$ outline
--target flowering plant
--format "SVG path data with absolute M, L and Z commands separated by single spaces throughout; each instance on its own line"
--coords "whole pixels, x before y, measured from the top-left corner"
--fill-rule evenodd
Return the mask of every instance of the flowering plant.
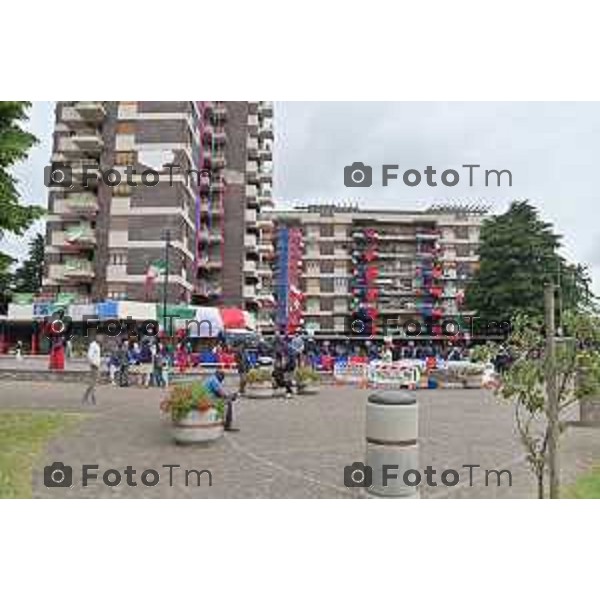
M 180 384 L 173 386 L 166 399 L 163 400 L 160 405 L 160 410 L 165 413 L 169 413 L 174 421 L 180 420 L 188 415 L 190 411 L 195 410 L 204 412 L 213 408 L 217 411 L 220 420 L 224 415 L 224 402 L 220 399 L 214 399 L 202 383 L 198 382 L 189 384 Z

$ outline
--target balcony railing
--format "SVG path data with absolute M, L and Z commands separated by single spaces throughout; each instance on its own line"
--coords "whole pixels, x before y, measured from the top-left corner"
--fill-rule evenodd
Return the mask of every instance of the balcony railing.
M 70 260 L 59 266 L 63 268 L 58 271 L 62 273 L 63 278 L 77 278 L 88 279 L 94 276 L 93 266 L 91 261 L 83 260 Z

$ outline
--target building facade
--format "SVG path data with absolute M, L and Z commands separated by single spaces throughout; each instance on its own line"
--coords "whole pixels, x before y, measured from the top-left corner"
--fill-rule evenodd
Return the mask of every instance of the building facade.
M 423 211 L 360 209 L 355 205 L 310 205 L 288 210 L 278 210 L 274 215 L 278 231 L 301 231 L 302 241 L 300 288 L 303 294 L 302 327 L 318 337 L 361 337 L 365 335 L 383 336 L 394 331 L 394 321 L 401 327 L 414 320 L 428 327 L 432 336 L 441 335 L 442 320 L 457 320 L 469 315 L 461 306 L 467 281 L 477 269 L 479 233 L 485 210 L 481 208 L 455 205 L 435 206 Z M 277 302 L 278 325 L 284 322 L 286 307 L 289 300 L 288 289 L 282 287 L 281 264 L 287 262 L 278 257 L 274 286 Z
M 168 301 L 174 303 L 205 303 L 241 306 L 260 314 L 271 284 L 264 267 L 274 257 L 270 240 L 272 223 L 266 221 L 260 210 L 272 203 L 272 181 L 273 105 L 269 102 L 180 101 L 176 102 L 116 101 L 69 101 L 57 103 L 51 173 L 66 172 L 70 181 L 50 188 L 45 271 L 43 290 L 46 294 L 72 293 L 80 300 L 122 299 L 154 301 L 162 299 L 167 231 L 170 238 L 168 253 Z

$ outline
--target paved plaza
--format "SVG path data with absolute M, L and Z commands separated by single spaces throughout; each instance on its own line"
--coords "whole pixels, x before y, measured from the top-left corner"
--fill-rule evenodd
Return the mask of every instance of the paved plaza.
M 182 497 L 241 498 L 349 498 L 364 497 L 361 490 L 345 488 L 343 481 L 344 466 L 363 459 L 365 454 L 364 425 L 365 401 L 369 391 L 328 385 L 317 396 L 296 396 L 290 399 L 257 400 L 243 399 L 237 403 L 237 424 L 241 429 L 208 446 L 178 446 L 171 441 L 168 419 L 160 414 L 158 405 L 165 392 L 156 389 L 118 388 L 105 384 L 98 389 L 98 406 L 80 406 L 83 384 L 13 381 L 0 381 L 0 409 L 57 409 L 86 414 L 71 430 L 51 441 L 33 469 L 33 497 L 60 498 Z M 417 392 L 420 412 L 420 456 L 421 470 L 430 465 L 439 472 L 451 468 L 460 471 L 462 481 L 455 487 L 421 487 L 422 498 L 507 497 L 523 498 L 535 496 L 534 482 L 525 466 L 522 450 L 514 433 L 511 407 L 500 402 L 490 392 L 481 390 L 424 390 Z M 562 439 L 561 460 L 563 483 L 568 484 L 600 458 L 600 429 L 569 428 Z M 84 488 L 80 486 L 81 464 L 99 464 L 101 473 L 109 467 L 123 471 L 129 464 L 137 471 L 138 487 L 127 486 L 124 479 L 118 487 L 108 487 L 97 481 Z M 59 460 L 73 467 L 75 484 L 72 488 L 46 488 L 43 483 L 43 465 Z M 514 485 L 485 486 L 483 474 L 475 475 L 472 488 L 462 464 L 479 464 L 484 469 L 511 469 Z M 141 471 L 152 468 L 158 470 L 162 478 L 156 487 L 147 487 L 139 483 Z M 198 488 L 194 477 L 185 485 L 184 469 L 211 470 L 212 487 L 204 475 Z M 169 485 L 168 469 L 161 467 L 166 464 L 182 465 L 173 472 L 173 486 Z

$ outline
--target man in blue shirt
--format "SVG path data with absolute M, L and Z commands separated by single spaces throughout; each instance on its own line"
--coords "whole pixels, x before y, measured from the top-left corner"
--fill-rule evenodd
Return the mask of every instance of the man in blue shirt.
M 225 372 L 219 369 L 206 380 L 205 379 L 204 386 L 212 397 L 223 399 L 225 403 L 225 412 L 224 427 L 226 431 L 233 432 L 239 431 L 239 429 L 232 427 L 233 415 L 233 403 L 236 399 L 236 394 L 227 394 L 223 385 L 225 377 Z

